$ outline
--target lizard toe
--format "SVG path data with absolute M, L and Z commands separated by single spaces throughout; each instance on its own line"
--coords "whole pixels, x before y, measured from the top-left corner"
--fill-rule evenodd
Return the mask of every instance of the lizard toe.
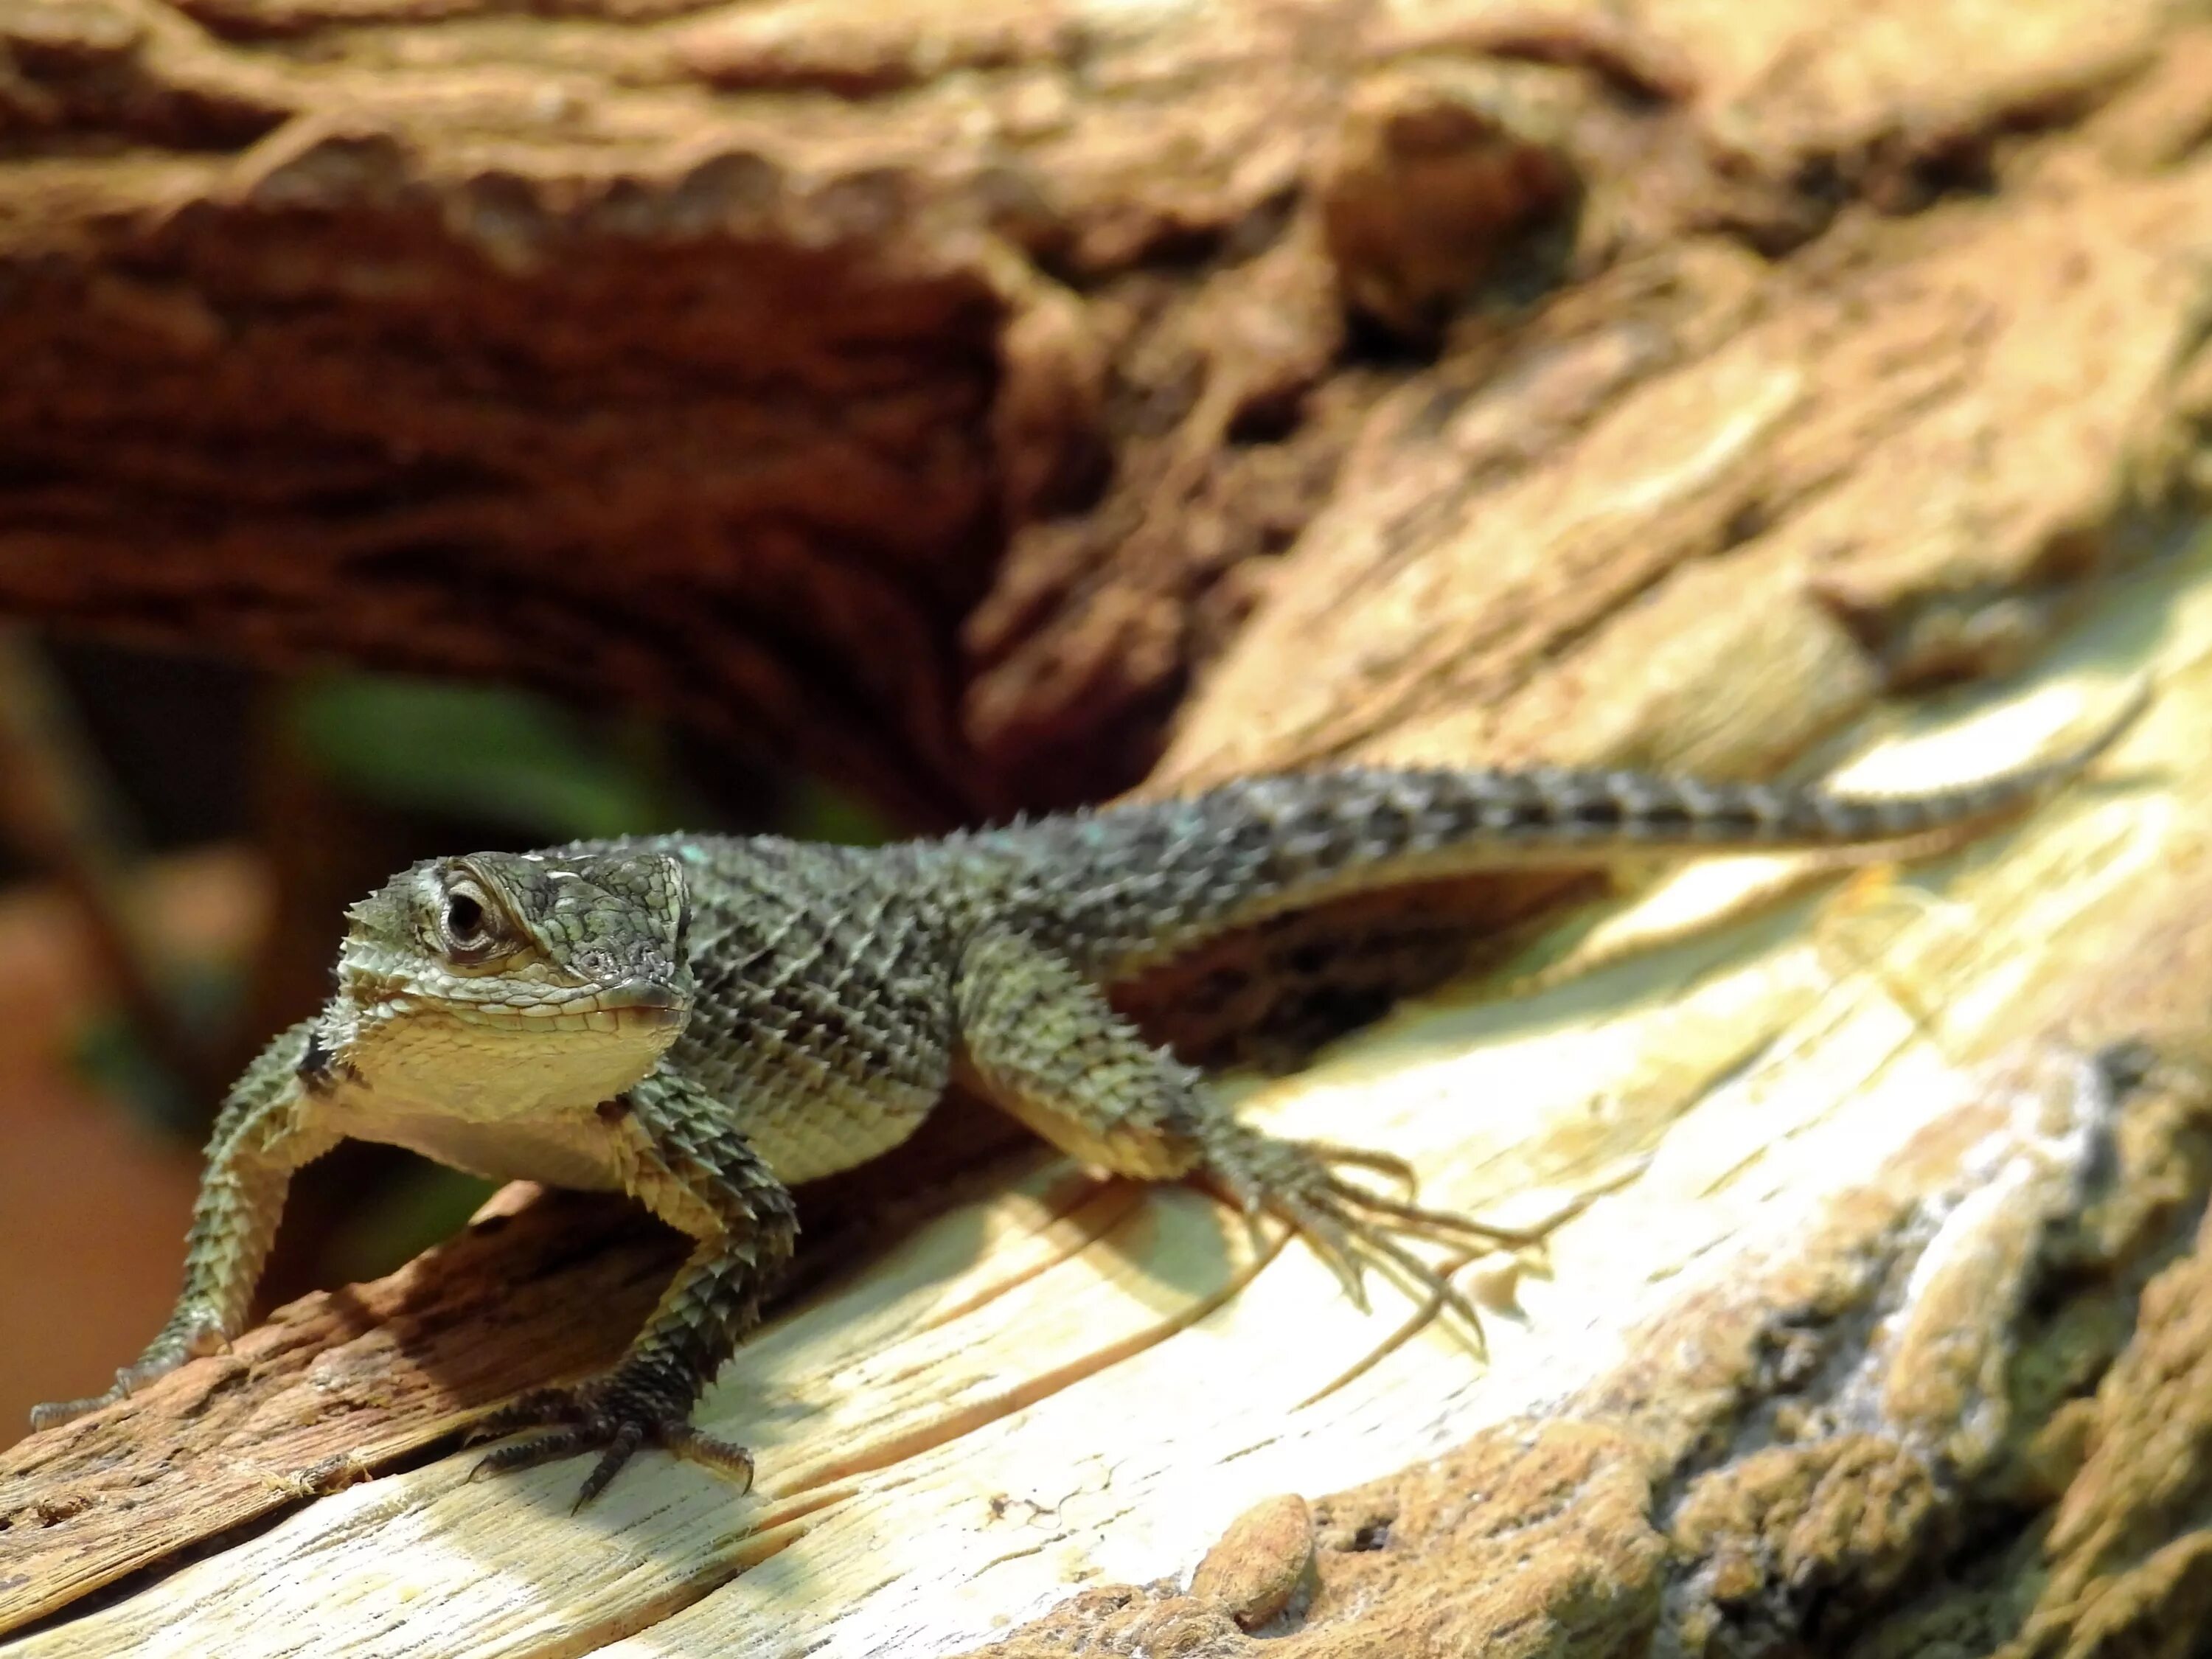
M 580 1510 L 601 1492 L 640 1449 L 651 1445 L 728 1474 L 750 1491 L 754 1467 L 748 1451 L 694 1429 L 689 1422 L 689 1405 L 665 1398 L 646 1380 L 617 1372 L 572 1387 L 540 1389 L 526 1393 L 481 1419 L 468 1432 L 472 1443 L 541 1426 L 547 1431 L 495 1448 L 480 1459 L 468 1477 L 523 1469 L 596 1450 L 600 1455 L 580 1489 L 574 1508 Z
M 1468 1255 L 1440 1267 L 1406 1247 L 1408 1237 L 1460 1246 L 1510 1247 L 1530 1243 L 1536 1235 L 1413 1204 L 1344 1176 L 1339 1164 L 1371 1170 L 1412 1187 L 1411 1170 L 1395 1158 L 1352 1148 L 1278 1139 L 1229 1120 L 1210 1127 L 1205 1139 L 1206 1166 L 1249 1213 L 1265 1210 L 1291 1224 L 1335 1274 L 1352 1303 L 1365 1312 L 1364 1270 L 1372 1266 L 1413 1287 L 1426 1302 L 1425 1317 L 1449 1311 L 1482 1347 L 1483 1327 L 1474 1304 L 1451 1283 L 1450 1273 Z
M 52 1427 L 114 1404 L 195 1358 L 220 1352 L 228 1343 L 220 1322 L 211 1310 L 190 1305 L 177 1310 L 163 1331 L 134 1364 L 116 1370 L 114 1384 L 103 1393 L 76 1400 L 35 1405 L 29 1414 L 33 1431 Z

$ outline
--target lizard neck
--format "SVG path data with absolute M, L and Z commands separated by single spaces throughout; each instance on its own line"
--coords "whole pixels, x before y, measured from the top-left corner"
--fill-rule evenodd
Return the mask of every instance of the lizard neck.
M 496 1123 L 565 1113 L 585 1113 L 620 1095 L 653 1072 L 682 1030 L 683 1018 L 605 1013 L 565 1018 L 485 1017 L 483 1010 L 389 988 L 368 1001 L 343 991 L 331 1000 L 316 1027 L 316 1049 L 342 1098 L 356 1106 L 407 1115 L 437 1113 L 475 1122 Z

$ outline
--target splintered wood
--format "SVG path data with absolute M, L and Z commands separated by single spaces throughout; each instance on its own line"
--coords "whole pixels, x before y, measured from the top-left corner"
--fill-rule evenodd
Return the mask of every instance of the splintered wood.
M 1383 1285 L 1364 1317 L 1297 1243 L 1271 1253 L 1212 1200 L 1185 1188 L 1145 1193 L 1041 1160 L 764 1330 L 708 1398 L 703 1422 L 754 1447 L 762 1473 L 756 1494 L 656 1457 L 573 1516 L 574 1467 L 471 1482 L 467 1450 L 298 1503 L 304 1449 L 252 1418 L 200 1455 L 283 1516 L 110 1603 L 21 1639 L 23 1656 L 295 1652 L 428 1655 L 936 1653 L 983 1641 L 1091 1582 L 1176 1579 L 1240 1511 L 1265 1497 L 1367 1481 L 1520 1418 L 1623 1416 L 1730 1300 L 1773 1296 L 1773 1281 L 1833 1270 L 1810 1243 L 1866 1250 L 1849 1219 L 1881 1196 L 1888 1239 L 1919 1235 L 1917 1265 L 1864 1342 L 1874 1418 L 1992 1430 L 1945 1392 L 1984 1390 L 2008 1353 L 2036 1241 L 2094 1200 L 2119 1115 L 1998 1073 L 2028 1062 L 2086 1073 L 2086 1048 L 2155 1025 L 2135 944 L 2212 888 L 2203 854 L 2212 771 L 2194 738 L 2212 695 L 2212 560 L 2120 591 L 2048 665 L 2009 691 L 1913 711 L 1846 775 L 1855 787 L 1913 788 L 2000 768 L 2057 746 L 2155 671 L 2158 701 L 2100 774 L 2012 831 L 1905 872 L 1881 902 L 1830 883 L 1776 902 L 1802 868 L 1767 858 L 1708 862 L 1530 951 L 1534 988 L 1431 1000 L 1342 1044 L 1296 1078 L 1244 1090 L 1243 1108 L 1283 1132 L 1356 1139 L 1412 1158 L 1429 1200 L 1529 1222 L 1608 1187 L 1514 1272 L 1492 1262 L 1488 1360 L 1433 1326 L 1332 1391 L 1329 1385 L 1406 1322 L 1409 1304 Z M 10 1459 L 4 1593 L 15 1619 L 61 1607 L 62 1540 L 128 1489 L 70 1514 L 70 1468 L 129 1467 L 159 1487 L 155 1446 L 96 1419 L 48 1437 Z M 149 1391 L 146 1412 L 189 1410 L 212 1384 L 272 1398 L 288 1375 L 319 1444 L 380 1446 L 366 1403 L 397 1384 L 353 1361 L 249 1344 L 246 1375 L 212 1361 Z M 180 1536 L 134 1556 L 126 1530 L 99 1577 L 175 1553 Z M 1640 1402 L 1651 1416 L 1689 1410 L 1662 1392 Z M 2166 1008 L 2212 988 L 2161 985 Z M 1645 1422 L 1639 1457 L 1671 1437 Z M 210 1504 L 210 1534 L 242 1513 Z

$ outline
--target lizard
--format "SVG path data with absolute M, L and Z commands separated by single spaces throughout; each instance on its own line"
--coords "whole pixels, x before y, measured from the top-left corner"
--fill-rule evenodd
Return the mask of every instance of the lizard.
M 763 836 L 647 836 L 417 862 L 350 908 L 328 1004 L 271 1041 L 231 1090 L 217 1116 L 187 1241 L 183 1290 L 159 1334 L 104 1395 L 35 1407 L 34 1429 L 95 1410 L 223 1344 L 242 1329 L 293 1172 L 349 1135 L 396 1144 L 483 1176 L 625 1192 L 691 1239 L 692 1249 L 622 1358 L 596 1377 L 527 1391 L 478 1420 L 475 1438 L 501 1437 L 477 1473 L 597 1453 L 576 1504 L 593 1498 L 641 1446 L 653 1445 L 751 1483 L 750 1454 L 693 1425 L 692 1408 L 750 1328 L 793 1252 L 799 1226 L 790 1188 L 890 1152 L 957 1080 L 1084 1163 L 1148 1182 L 1203 1176 L 1252 1218 L 1268 1212 L 1301 1233 L 1362 1308 L 1365 1269 L 1395 1267 L 1478 1328 L 1474 1310 L 1408 1240 L 1518 1247 L 1533 1236 L 1417 1204 L 1346 1171 L 1410 1176 L 1402 1162 L 1367 1148 L 1278 1138 L 1235 1118 L 1195 1071 L 1115 1013 L 1108 988 L 1224 932 L 1341 896 L 1522 864 L 1576 865 L 1652 852 L 1866 848 L 1976 831 L 2074 780 L 2115 741 L 2148 699 L 2143 690 L 2095 736 L 2057 757 L 1947 789 L 1891 796 L 1591 769 L 1352 769 L 1248 777 L 1181 799 L 1126 803 L 868 849 Z

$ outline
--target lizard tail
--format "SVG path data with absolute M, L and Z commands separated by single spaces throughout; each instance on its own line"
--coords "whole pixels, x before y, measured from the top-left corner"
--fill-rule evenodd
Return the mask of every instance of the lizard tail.
M 1352 893 L 1497 869 L 1589 863 L 1641 851 L 1808 849 L 1878 845 L 1970 830 L 2017 812 L 2069 783 L 2111 748 L 2148 705 L 2148 679 L 2094 734 L 2060 756 L 1966 785 L 1909 794 L 1856 794 L 1813 786 L 1720 782 L 1607 770 L 1545 768 L 1528 770 L 1355 769 L 1240 780 L 1180 801 L 1114 807 L 1060 821 L 1051 846 L 1028 848 L 1085 900 L 1075 937 L 1097 941 L 1095 965 L 1110 973 L 1134 969 L 1217 934 L 1284 911 Z
M 1473 838 L 1524 842 L 1540 850 L 1555 844 L 1607 852 L 1674 848 L 1809 849 L 1876 845 L 1971 828 L 2014 815 L 2071 783 L 2111 749 L 2141 717 L 2152 694 L 2146 678 L 2094 733 L 2055 757 L 1965 784 L 1914 793 L 1868 794 L 1838 792 L 1825 786 L 1702 782 L 1692 779 L 1595 770 L 1541 769 L 1522 774 L 1491 774 L 1486 781 L 1502 787 L 1498 802 L 1474 804 Z

